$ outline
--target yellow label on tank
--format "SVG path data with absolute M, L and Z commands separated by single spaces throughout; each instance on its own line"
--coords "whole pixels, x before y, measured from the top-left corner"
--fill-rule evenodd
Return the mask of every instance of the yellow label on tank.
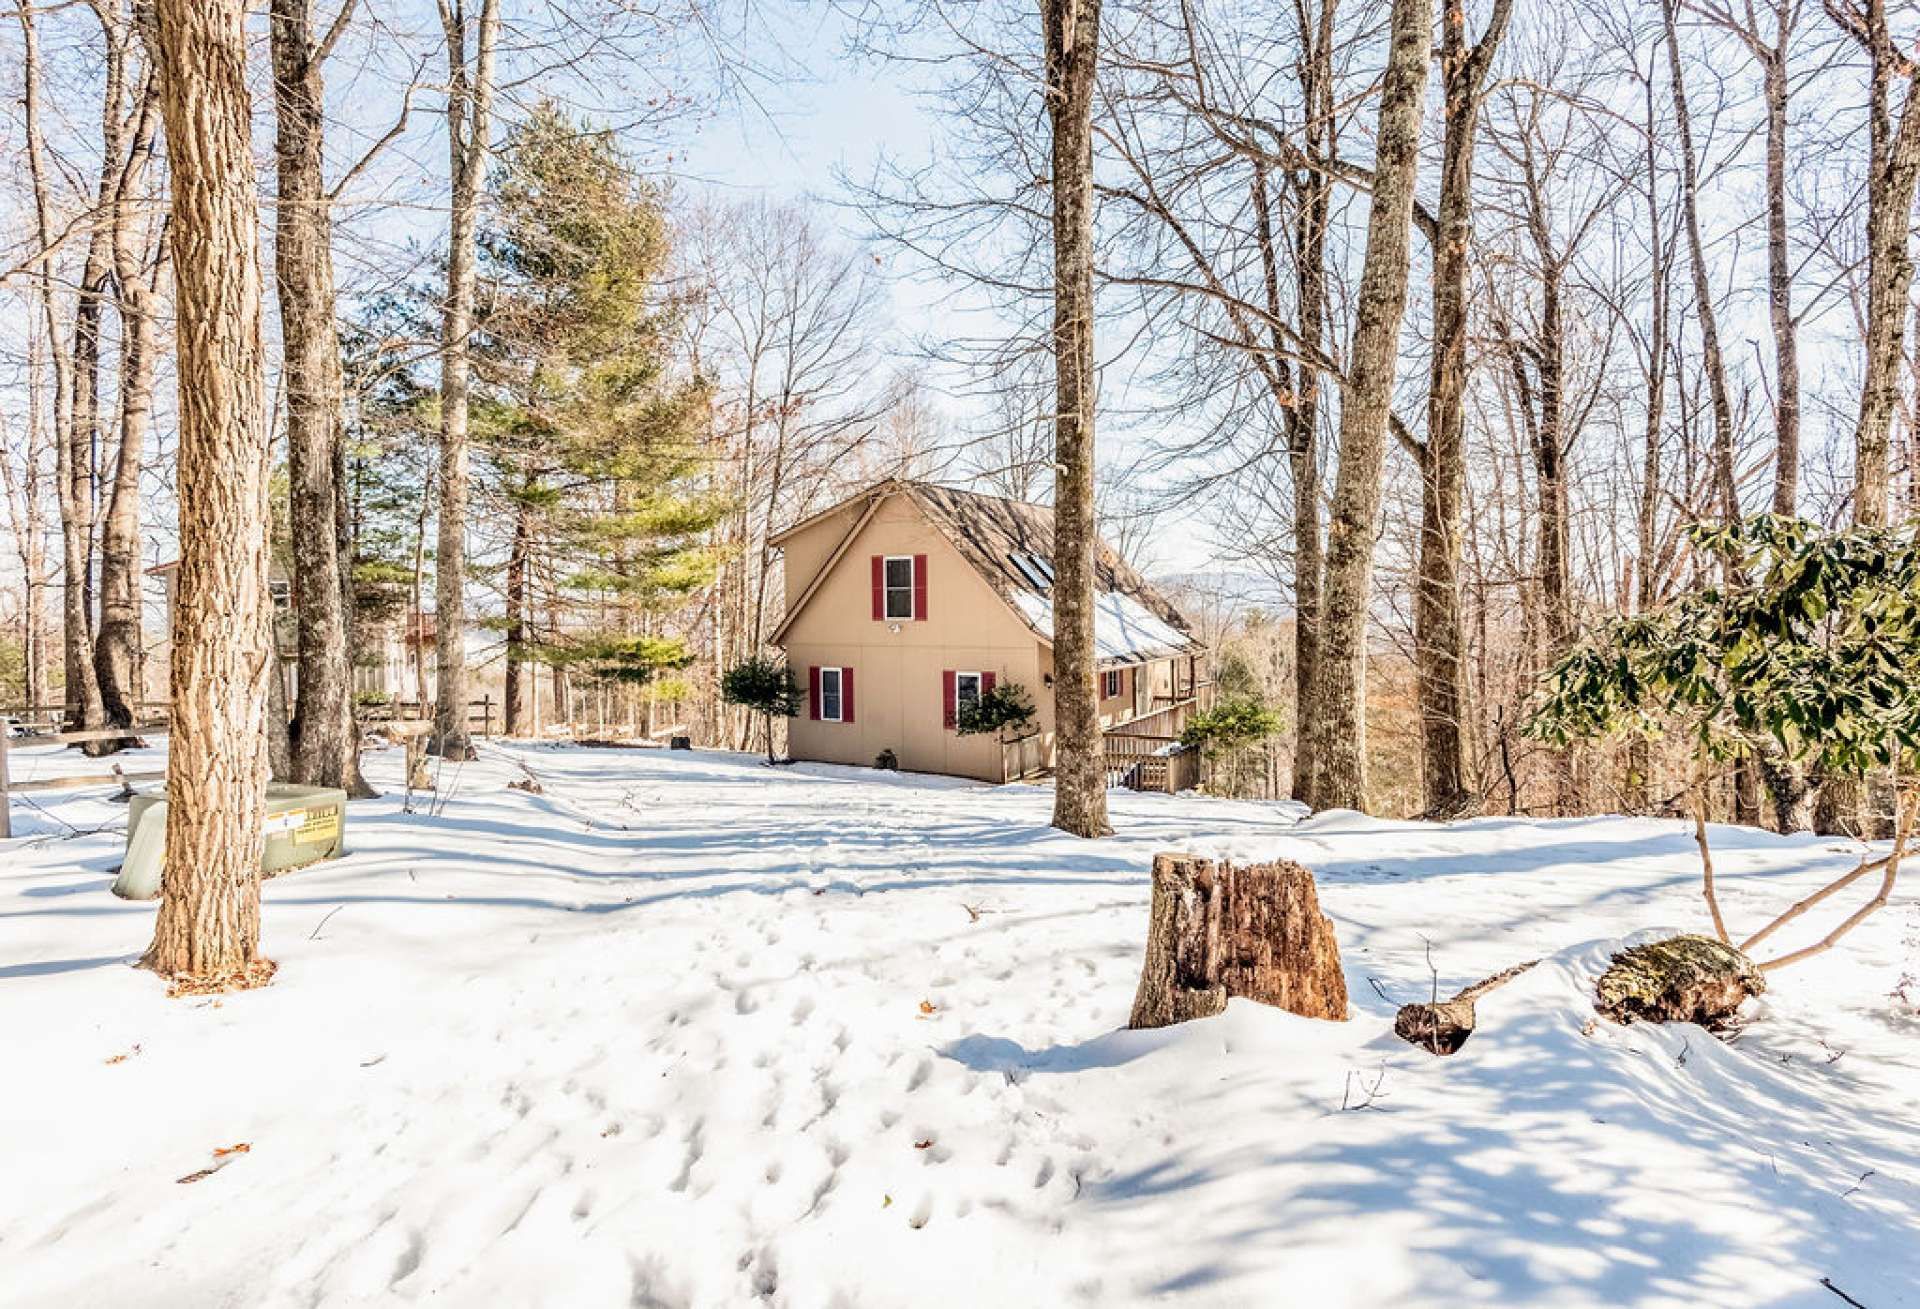
M 301 816 L 302 820 L 293 833 L 293 840 L 297 843 L 316 843 L 331 842 L 339 833 L 339 814 L 336 809 L 305 811 Z

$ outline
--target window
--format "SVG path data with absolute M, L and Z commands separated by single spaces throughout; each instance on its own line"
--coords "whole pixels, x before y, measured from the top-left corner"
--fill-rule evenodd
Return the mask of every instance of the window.
M 884 617 L 889 620 L 911 620 L 916 617 L 914 600 L 915 586 L 915 562 L 913 556 L 888 556 L 884 562 Z
M 1108 670 L 1104 674 L 1103 699 L 1113 699 L 1119 697 L 1122 692 L 1123 673 L 1119 670 Z
M 809 669 L 808 695 L 809 717 L 814 720 L 852 724 L 855 720 L 855 688 L 854 669 L 846 667 L 816 667 Z
M 955 693 L 956 709 L 963 708 L 970 704 L 977 706 L 981 698 L 982 676 L 979 672 L 957 672 L 955 678 Z
M 1043 557 L 1027 554 L 1015 553 L 1008 557 L 1018 571 L 1035 590 L 1043 592 L 1051 587 L 1053 579 L 1051 566 Z

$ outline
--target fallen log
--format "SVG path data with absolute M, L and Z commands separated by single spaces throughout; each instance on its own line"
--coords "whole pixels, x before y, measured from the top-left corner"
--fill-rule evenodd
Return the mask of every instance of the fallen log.
M 1692 1022 L 1717 1032 L 1729 1027 L 1743 1001 L 1766 990 L 1764 975 L 1748 956 L 1729 944 L 1705 936 L 1686 934 L 1633 947 L 1616 954 L 1594 987 L 1598 1012 L 1616 1022 Z
M 1475 1030 L 1477 1019 L 1475 1000 L 1535 966 L 1540 961 L 1531 960 L 1513 966 L 1465 988 L 1448 1000 L 1404 1005 L 1397 1011 L 1393 1031 L 1404 1040 L 1440 1056 L 1451 1055 L 1459 1050 Z

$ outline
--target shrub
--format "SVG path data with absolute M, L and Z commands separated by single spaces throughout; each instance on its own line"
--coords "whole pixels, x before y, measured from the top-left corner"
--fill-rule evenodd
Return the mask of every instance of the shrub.
M 740 706 L 764 718 L 769 762 L 777 762 L 774 751 L 773 722 L 778 718 L 794 717 L 803 707 L 803 692 L 786 662 L 764 655 L 756 655 L 725 671 L 722 678 L 722 698 L 726 703 Z
M 1706 827 L 1706 785 L 1714 764 L 1769 751 L 1827 777 L 1857 777 L 1887 767 L 1910 779 L 1920 760 L 1920 540 L 1914 528 L 1859 527 L 1832 533 L 1803 520 L 1764 515 L 1742 523 L 1698 526 L 1690 533 L 1696 549 L 1732 564 L 1732 584 L 1699 587 L 1655 612 L 1609 621 L 1548 671 L 1544 694 L 1527 725 L 1531 735 L 1554 745 L 1613 734 L 1683 732 L 1696 760 L 1692 804 L 1703 869 L 1704 895 L 1720 941 L 1731 943 L 1716 898 Z M 1891 855 L 1863 863 L 1839 882 L 1775 919 L 1740 945 L 1745 952 L 1810 905 L 1876 868 L 1883 872 L 1878 894 L 1819 943 L 1760 964 L 1773 969 L 1824 949 L 1887 901 L 1920 804 L 1920 793 L 1907 782 Z
M 1000 733 L 1005 740 L 1004 733 L 1010 729 L 1016 732 L 1030 726 L 1035 716 L 1035 709 L 1025 689 L 1017 683 L 1009 682 L 996 685 L 983 692 L 978 700 L 960 705 L 956 717 L 956 730 L 961 735 Z

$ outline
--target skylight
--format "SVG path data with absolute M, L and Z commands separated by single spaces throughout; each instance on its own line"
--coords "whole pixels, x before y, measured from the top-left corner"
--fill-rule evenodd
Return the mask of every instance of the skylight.
M 1020 553 L 1013 553 L 1008 556 L 1018 572 L 1038 591 L 1044 592 L 1051 587 L 1053 580 L 1053 572 L 1050 562 L 1038 556 Z

